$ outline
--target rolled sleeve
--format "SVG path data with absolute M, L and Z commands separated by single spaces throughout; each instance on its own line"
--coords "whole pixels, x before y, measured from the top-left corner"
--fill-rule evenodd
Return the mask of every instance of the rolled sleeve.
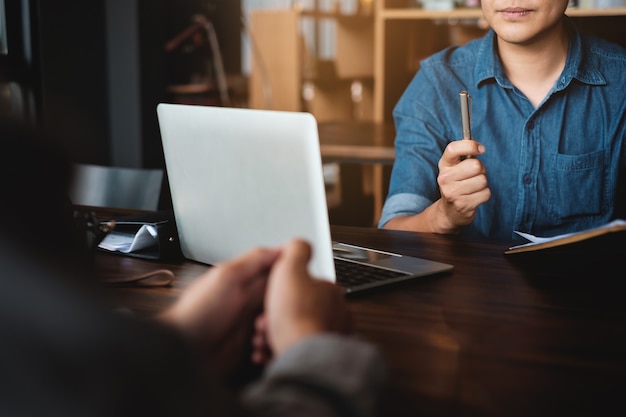
M 392 195 L 388 198 L 385 203 L 378 226 L 379 228 L 383 228 L 385 224 L 395 217 L 402 216 L 410 216 L 420 213 L 433 203 L 432 201 L 419 195 L 406 193 Z

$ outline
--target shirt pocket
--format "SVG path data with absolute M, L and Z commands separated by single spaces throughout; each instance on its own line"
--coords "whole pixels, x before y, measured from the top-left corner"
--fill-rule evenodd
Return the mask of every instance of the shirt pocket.
M 600 150 L 589 153 L 576 155 L 554 154 L 552 189 L 550 193 L 550 205 L 553 217 L 557 221 L 579 217 L 601 216 L 606 206 L 606 174 L 608 167 L 609 156 L 607 150 Z

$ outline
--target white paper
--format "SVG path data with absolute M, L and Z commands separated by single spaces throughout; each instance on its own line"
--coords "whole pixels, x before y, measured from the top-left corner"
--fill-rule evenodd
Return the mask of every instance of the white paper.
M 129 253 L 141 250 L 157 244 L 158 242 L 158 234 L 154 226 L 146 224 L 141 226 L 141 228 L 135 233 L 126 233 L 114 230 L 108 234 L 99 244 L 99 248 L 111 251 L 116 251 L 124 253 Z
M 613 221 L 602 226 L 585 230 L 584 231 L 565 234 L 563 234 L 551 237 L 540 237 L 519 231 L 515 231 L 515 233 L 521 236 L 530 241 L 530 243 L 523 244 L 511 247 L 510 249 L 525 247 L 552 241 L 560 239 L 578 234 L 586 233 L 591 231 L 604 229 L 613 227 L 614 226 L 622 226 L 626 225 L 626 220 L 618 219 Z

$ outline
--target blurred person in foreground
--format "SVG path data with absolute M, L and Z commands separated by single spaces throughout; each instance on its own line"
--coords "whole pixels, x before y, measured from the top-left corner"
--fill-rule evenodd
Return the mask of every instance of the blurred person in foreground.
M 312 251 L 308 243 L 296 239 L 279 248 L 259 248 L 211 268 L 191 284 L 173 305 L 153 318 L 140 318 L 114 311 L 98 295 L 98 283 L 89 277 L 89 270 L 77 255 L 81 249 L 71 230 L 73 220 L 65 191 L 71 176 L 70 164 L 47 135 L 0 125 L 0 139 L 3 149 L 0 166 L 3 226 L 0 245 L 0 414 L 14 416 L 56 415 L 63 416 L 238 416 L 370 416 L 384 378 L 384 362 L 375 347 L 348 335 L 351 325 L 345 298 L 338 286 L 309 277 L 306 267 Z M 245 366 L 264 367 L 262 375 L 240 386 L 233 381 Z

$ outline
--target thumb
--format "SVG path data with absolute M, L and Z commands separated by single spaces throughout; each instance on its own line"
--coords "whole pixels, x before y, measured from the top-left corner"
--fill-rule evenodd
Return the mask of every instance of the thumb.
M 276 263 L 276 269 L 280 270 L 282 274 L 287 276 L 282 279 L 301 279 L 304 277 L 308 277 L 308 264 L 311 258 L 312 250 L 309 243 L 301 239 L 294 239 L 284 246 L 282 251 Z
M 270 281 L 274 280 L 282 282 L 300 283 L 309 278 L 308 266 L 312 250 L 309 243 L 301 239 L 294 239 L 283 246 L 279 256 L 270 274 Z

